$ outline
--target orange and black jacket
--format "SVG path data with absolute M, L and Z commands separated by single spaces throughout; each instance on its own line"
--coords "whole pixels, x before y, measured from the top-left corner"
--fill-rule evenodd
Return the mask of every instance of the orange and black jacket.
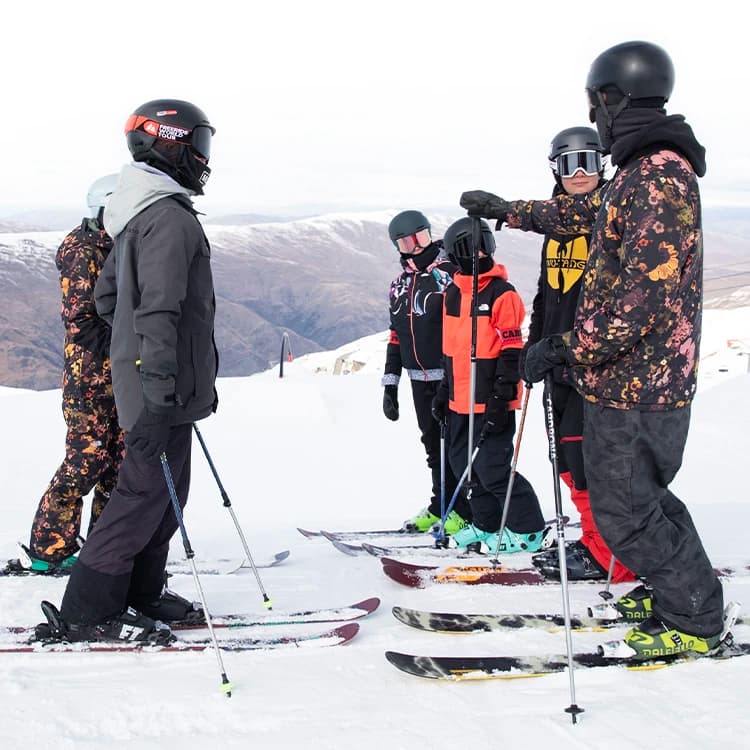
M 518 359 L 523 345 L 521 327 L 525 314 L 523 302 L 513 286 L 508 281 L 505 267 L 495 262 L 490 270 L 478 276 L 477 316 L 475 413 L 483 413 L 496 381 L 515 384 L 519 388 Z M 472 317 L 472 276 L 457 272 L 450 287 L 446 288 L 443 324 L 443 348 L 450 409 L 458 414 L 468 414 L 470 409 Z M 518 408 L 518 397 L 509 404 L 510 408 Z

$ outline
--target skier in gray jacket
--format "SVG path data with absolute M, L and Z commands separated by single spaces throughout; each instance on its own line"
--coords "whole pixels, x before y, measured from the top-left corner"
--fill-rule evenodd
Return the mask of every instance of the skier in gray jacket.
M 121 427 L 125 430 L 127 451 L 121 467 L 117 487 L 72 570 L 58 618 L 51 618 L 45 606 L 50 626 L 67 640 L 142 640 L 162 642 L 171 638 L 169 628 L 161 622 L 198 616 L 193 604 L 163 587 L 169 542 L 178 527 L 159 456 L 166 454 L 180 504 L 184 507 L 189 489 L 192 422 L 206 417 L 216 410 L 217 399 L 214 385 L 219 363 L 213 336 L 215 303 L 208 243 L 189 196 L 200 194 L 211 170 L 207 167 L 214 130 L 203 112 L 192 104 L 176 100 L 156 100 L 140 106 L 128 120 L 125 131 L 133 162 L 123 168 L 116 193 L 105 212 L 104 223 L 115 244 L 95 288 L 97 310 L 112 326 L 111 358 L 114 393 Z

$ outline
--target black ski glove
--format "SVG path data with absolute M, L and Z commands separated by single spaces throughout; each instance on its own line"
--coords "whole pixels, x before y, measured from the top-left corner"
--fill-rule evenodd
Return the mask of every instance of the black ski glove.
M 447 415 L 449 410 L 448 405 L 448 389 L 446 381 L 441 381 L 436 393 L 431 402 L 431 411 L 433 418 L 439 423 L 444 425 L 447 420 Z
M 533 383 L 544 380 L 546 373 L 558 366 L 568 364 L 567 350 L 561 336 L 554 335 L 542 339 L 530 347 L 526 354 L 524 369 L 524 378 L 526 382 Z
M 397 421 L 399 418 L 398 390 L 397 385 L 386 385 L 384 388 L 383 403 L 383 413 L 390 421 Z
M 515 399 L 517 394 L 517 384 L 505 382 L 496 381 L 491 395 L 486 403 L 486 408 L 484 414 L 484 429 L 490 433 L 500 433 L 507 427 L 509 415 L 509 402 Z
M 125 437 L 125 444 L 139 453 L 148 464 L 159 464 L 161 454 L 166 451 L 170 433 L 172 417 L 172 411 L 156 414 L 144 407 L 135 424 Z
M 480 190 L 474 190 L 462 193 L 460 200 L 460 205 L 467 211 L 470 216 L 477 216 L 488 219 L 498 219 L 498 224 L 495 229 L 499 231 L 501 223 L 506 221 L 507 215 L 511 210 L 511 206 L 509 202 L 491 193 Z
M 533 345 L 533 342 L 527 341 L 520 353 L 519 357 L 518 370 L 519 378 L 526 382 L 525 369 L 525 364 L 528 351 Z

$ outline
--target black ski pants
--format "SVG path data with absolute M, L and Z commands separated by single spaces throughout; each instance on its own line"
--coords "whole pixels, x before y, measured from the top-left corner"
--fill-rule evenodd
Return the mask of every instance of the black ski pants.
M 723 627 L 723 592 L 686 506 L 667 488 L 681 466 L 690 420 L 690 407 L 654 412 L 617 409 L 584 402 L 584 455 L 591 506 L 596 524 L 602 536 L 618 559 L 653 587 L 653 611 L 665 623 L 689 634 L 701 636 L 716 635 Z
M 431 410 L 432 401 L 437 391 L 440 381 L 429 381 L 411 380 L 412 393 L 418 426 L 421 434 L 421 441 L 425 449 L 427 457 L 427 464 L 431 471 L 432 485 L 432 493 L 428 508 L 432 514 L 441 517 L 441 463 L 440 424 L 433 418 Z M 457 480 L 448 460 L 446 448 L 445 475 L 445 506 L 447 507 L 453 495 L 457 484 Z M 471 512 L 465 499 L 459 495 L 453 509 L 465 520 L 471 520 Z
M 474 525 L 484 531 L 495 532 L 499 529 L 509 481 L 514 447 L 513 442 L 515 431 L 515 411 L 510 411 L 505 429 L 501 432 L 487 434 L 472 465 L 472 490 L 470 503 Z M 517 533 L 540 532 L 544 527 L 544 520 L 536 493 L 530 483 L 520 472 L 516 470 L 507 517 L 507 527 Z M 461 477 L 468 463 L 469 416 L 450 411 L 448 421 L 449 451 L 450 462 L 455 474 Z M 483 415 L 477 414 L 474 421 L 474 438 L 471 445 L 476 446 L 484 423 Z
M 162 591 L 170 540 L 178 526 L 165 478 L 162 465 L 147 463 L 137 451 L 128 448 L 121 465 L 117 485 L 85 544 L 72 571 L 61 605 L 61 615 L 66 622 L 94 624 L 118 614 L 129 605 L 138 607 L 158 599 Z M 190 481 L 192 424 L 172 427 L 166 454 L 180 505 L 186 504 Z

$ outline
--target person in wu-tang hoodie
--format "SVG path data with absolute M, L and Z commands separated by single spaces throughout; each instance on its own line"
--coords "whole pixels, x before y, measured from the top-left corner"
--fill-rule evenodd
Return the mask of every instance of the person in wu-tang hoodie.
M 180 503 L 184 507 L 189 489 L 192 423 L 211 415 L 218 402 L 214 385 L 219 361 L 214 341 L 215 303 L 209 245 L 189 197 L 202 194 L 209 173 L 210 144 L 215 131 L 202 111 L 188 102 L 166 99 L 147 102 L 128 118 L 124 132 L 134 162 L 123 167 L 118 187 L 105 212 L 104 223 L 115 244 L 95 287 L 97 312 L 112 324 L 111 353 L 113 384 L 117 409 L 127 448 L 115 490 L 73 567 L 59 613 L 47 604 L 43 606 L 52 635 L 73 641 L 112 640 L 168 641 L 172 635 L 163 621 L 203 616 L 189 601 L 163 589 L 169 542 L 178 527 L 160 459 L 165 452 Z

